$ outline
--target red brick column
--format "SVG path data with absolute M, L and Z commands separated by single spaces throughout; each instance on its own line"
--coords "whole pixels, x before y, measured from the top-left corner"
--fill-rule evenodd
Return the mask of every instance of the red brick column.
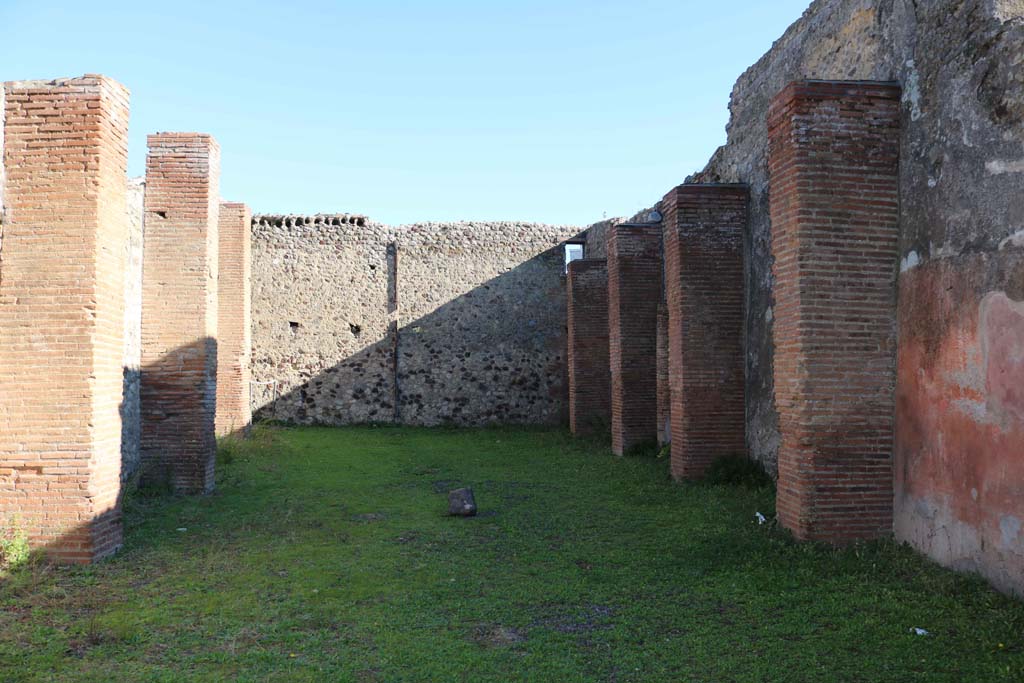
M 211 491 L 214 484 L 216 376 L 217 366 L 217 295 L 219 187 L 219 148 L 212 136 L 195 133 L 161 133 L 149 136 L 146 176 L 142 346 L 142 465 L 144 482 L 169 484 L 178 493 L 201 493 Z
M 671 468 L 674 478 L 700 478 L 717 457 L 745 457 L 744 353 L 743 348 L 744 292 L 743 236 L 747 219 L 748 189 L 741 185 L 694 185 L 681 185 L 667 194 L 662 203 L 664 222 L 665 273 L 669 323 L 669 369 L 671 400 Z
M 609 351 L 611 374 L 611 427 L 613 452 L 621 456 L 634 447 L 657 443 L 657 348 L 657 308 L 662 295 L 661 225 L 620 224 L 610 228 L 607 240 L 608 291 L 609 303 Z
M 660 301 L 658 305 L 656 349 L 657 371 L 656 389 L 657 395 L 657 426 L 658 446 L 661 447 L 670 442 L 671 395 L 669 373 L 669 348 L 668 331 L 669 319 L 667 301 Z
M 569 264 L 567 283 L 569 407 L 571 430 L 573 434 L 607 434 L 610 418 L 610 387 L 608 321 L 608 277 L 606 260 L 575 260 Z
M 799 538 L 841 542 L 888 535 L 892 528 L 893 486 L 892 458 L 895 367 L 895 289 L 898 237 L 899 88 L 890 84 L 809 81 L 793 83 L 776 96 L 769 109 L 769 154 L 774 290 L 775 384 L 782 439 L 779 455 L 778 510 L 781 522 Z
M 21 528 L 35 547 L 44 547 L 54 559 L 83 564 L 113 553 L 122 543 L 120 504 L 122 367 L 125 329 L 125 285 L 129 231 L 126 200 L 128 90 L 103 76 L 88 75 L 80 78 L 4 84 L 4 214 L 0 252 L 0 529 Z
M 251 212 L 244 203 L 222 203 L 220 207 L 218 232 L 219 255 L 217 354 L 218 362 L 217 381 L 216 431 L 219 436 L 247 429 L 251 421 L 250 390 L 251 321 Z

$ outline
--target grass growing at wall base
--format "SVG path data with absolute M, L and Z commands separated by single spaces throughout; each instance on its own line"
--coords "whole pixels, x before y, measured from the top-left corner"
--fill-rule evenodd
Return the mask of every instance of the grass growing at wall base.
M 136 496 L 128 502 L 126 549 L 111 561 L 79 569 L 33 564 L 5 577 L 0 588 L 0 681 L 172 681 L 193 680 L 296 681 L 1001 681 L 1024 677 L 1024 605 L 991 591 L 980 581 L 938 568 L 890 542 L 839 550 L 794 542 L 771 524 L 758 525 L 754 512 L 772 516 L 772 492 L 762 487 L 671 483 L 664 458 L 613 458 L 601 447 L 547 430 L 259 429 L 251 441 L 227 445 L 220 462 L 217 493 L 203 498 Z M 481 515 L 467 520 L 444 517 L 448 489 L 473 485 Z

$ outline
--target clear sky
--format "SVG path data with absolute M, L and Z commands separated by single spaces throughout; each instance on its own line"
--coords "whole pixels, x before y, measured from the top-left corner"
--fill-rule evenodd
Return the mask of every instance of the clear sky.
M 420 220 L 517 219 L 580 225 L 646 208 L 704 163 L 725 138 L 729 95 L 735 79 L 759 58 L 808 5 L 810 0 L 640 0 L 609 2 L 600 0 L 264 1 L 177 0 L 117 2 L 92 1 L 0 0 L 2 81 L 104 73 L 131 88 L 130 174 L 143 174 L 146 133 L 161 131 L 211 132 L 222 144 L 222 197 L 246 202 L 258 212 L 354 212 L 395 224 Z

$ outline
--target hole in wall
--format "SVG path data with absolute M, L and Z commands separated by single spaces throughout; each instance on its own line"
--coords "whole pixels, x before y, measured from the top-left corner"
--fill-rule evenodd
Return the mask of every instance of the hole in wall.
M 165 211 L 157 211 L 155 212 L 157 216 L 163 219 L 167 219 L 167 212 Z
M 294 333 L 299 329 L 300 325 L 298 322 L 294 321 L 289 321 L 289 327 L 291 332 Z
M 361 332 L 361 326 L 350 322 L 349 326 L 351 333 L 355 336 L 359 336 Z

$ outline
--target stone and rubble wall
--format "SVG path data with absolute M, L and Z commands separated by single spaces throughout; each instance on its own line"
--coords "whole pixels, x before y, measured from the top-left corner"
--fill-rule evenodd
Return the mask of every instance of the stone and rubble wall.
M 566 420 L 565 295 L 563 242 L 579 234 L 580 228 L 517 223 L 431 223 L 391 227 L 353 216 L 256 216 L 253 221 L 253 410 L 260 416 L 306 424 L 398 423 L 419 425 L 560 424 Z
M 121 449 L 122 453 L 122 480 L 128 480 L 137 472 L 140 464 L 141 416 L 140 390 L 141 368 L 142 282 L 143 252 L 143 212 L 145 183 L 143 178 L 133 178 L 128 181 L 127 197 L 129 235 L 124 245 L 126 252 L 125 297 L 125 324 L 123 370 L 123 398 L 121 407 L 122 425 Z

